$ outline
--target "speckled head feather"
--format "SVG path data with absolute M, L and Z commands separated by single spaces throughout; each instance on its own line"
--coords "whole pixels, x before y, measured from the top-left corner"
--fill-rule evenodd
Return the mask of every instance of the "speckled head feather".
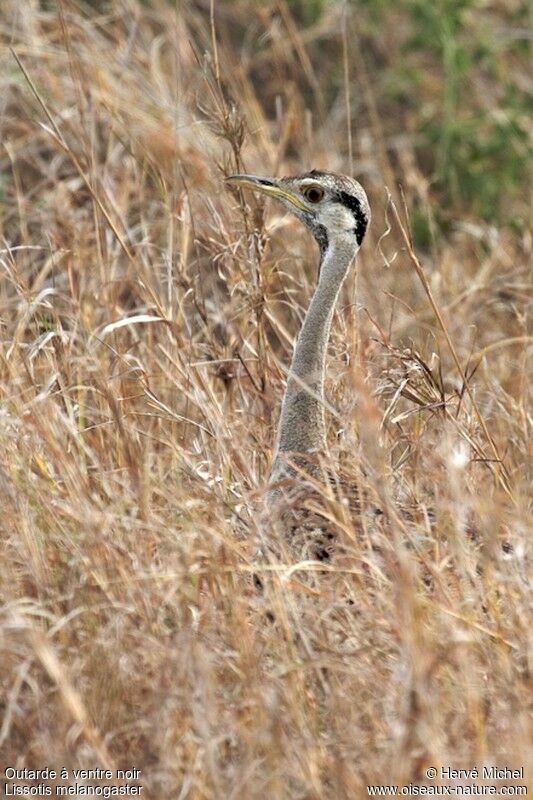
M 360 183 L 351 177 L 335 173 L 316 170 L 312 170 L 299 176 L 281 178 L 282 182 L 289 187 L 307 191 L 315 184 L 323 189 L 325 193 L 323 198 L 317 205 L 316 212 L 309 218 L 302 220 L 312 231 L 319 244 L 322 253 L 324 245 L 324 233 L 327 237 L 325 244 L 326 248 L 331 226 L 337 231 L 342 229 L 347 220 L 348 229 L 352 230 L 360 247 L 370 221 L 370 208 L 366 194 Z M 349 211 L 353 219 L 353 226 L 350 217 L 342 217 L 341 208 L 337 209 L 337 214 L 330 215 L 331 223 L 325 225 L 319 210 L 327 205 L 336 204 Z
M 240 175 L 229 177 L 229 181 L 264 193 L 277 199 L 309 228 L 318 244 L 323 258 L 332 239 L 342 234 L 350 233 L 354 235 L 357 247 L 361 246 L 370 218 L 370 210 L 365 191 L 354 178 L 326 171 L 313 170 L 297 176 L 290 176 L 274 179 Z

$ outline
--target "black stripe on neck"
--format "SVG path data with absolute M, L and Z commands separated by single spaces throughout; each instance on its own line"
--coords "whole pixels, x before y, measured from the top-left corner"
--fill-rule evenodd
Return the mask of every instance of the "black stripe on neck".
M 329 245 L 328 235 L 326 227 L 320 224 L 314 224 L 312 227 L 312 231 L 315 239 L 319 246 L 320 252 L 320 258 L 318 275 L 320 278 L 320 274 L 322 263 Z
M 319 246 L 320 250 L 321 258 L 324 256 L 329 244 L 328 236 L 326 227 L 320 224 L 315 224 L 312 229 L 313 235 Z
M 341 203 L 352 212 L 355 222 L 354 232 L 358 245 L 361 245 L 363 239 L 368 225 L 368 218 L 358 198 L 343 191 L 338 191 L 336 198 L 339 203 Z

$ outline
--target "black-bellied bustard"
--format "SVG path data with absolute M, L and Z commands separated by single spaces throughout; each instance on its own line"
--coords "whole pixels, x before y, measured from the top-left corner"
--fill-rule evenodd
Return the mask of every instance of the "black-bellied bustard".
M 326 451 L 326 439 L 324 386 L 327 348 L 334 311 L 341 288 L 360 247 L 370 220 L 370 209 L 365 190 L 352 177 L 314 170 L 301 176 L 276 179 L 244 175 L 232 175 L 226 180 L 233 185 L 263 193 L 279 201 L 311 231 L 321 251 L 318 282 L 295 346 L 283 400 L 262 525 L 263 537 L 268 536 L 268 527 L 279 524 L 292 545 L 298 542 L 302 557 L 311 556 L 322 558 L 327 555 L 327 543 L 332 539 L 327 527 L 310 508 L 309 498 L 316 494 L 316 486 L 324 476 L 324 455 Z

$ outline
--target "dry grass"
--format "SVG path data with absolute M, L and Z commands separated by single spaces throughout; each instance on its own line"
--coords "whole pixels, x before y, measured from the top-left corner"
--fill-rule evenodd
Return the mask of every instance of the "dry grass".
M 2 14 L 0 369 L 1 640 L 1 766 L 137 767 L 149 798 L 353 798 L 366 795 L 366 784 L 419 782 L 427 765 L 470 767 L 487 763 L 532 767 L 529 561 L 527 553 L 527 361 L 528 237 L 509 225 L 491 225 L 459 212 L 445 237 L 436 234 L 427 249 L 412 253 L 398 223 L 404 216 L 398 181 L 405 187 L 405 208 L 420 207 L 430 221 L 439 202 L 418 160 L 408 114 L 389 117 L 375 92 L 380 59 L 354 52 L 356 26 L 334 2 L 302 34 L 287 4 L 220 3 L 211 21 L 208 2 L 185 3 L 178 12 L 164 3 L 111 2 L 99 11 L 76 3 L 6 2 Z M 246 204 L 223 188 L 224 171 L 288 174 L 312 166 L 349 172 L 348 147 L 354 148 L 354 168 L 371 195 L 373 224 L 336 313 L 329 366 L 331 460 L 355 476 L 364 465 L 364 489 L 386 511 L 378 552 L 344 515 L 339 523 L 349 545 L 343 567 L 316 575 L 312 588 L 298 577 L 313 566 L 284 564 L 262 598 L 249 581 L 256 563 L 258 513 L 265 484 L 287 360 L 316 277 L 316 251 L 296 223 L 251 197 Z M 353 80 L 351 139 L 347 138 L 345 75 Z M 399 219 L 387 205 L 385 182 L 394 194 Z M 406 519 L 400 511 L 405 502 L 417 510 Z M 394 39 L 397 18 L 381 35 Z

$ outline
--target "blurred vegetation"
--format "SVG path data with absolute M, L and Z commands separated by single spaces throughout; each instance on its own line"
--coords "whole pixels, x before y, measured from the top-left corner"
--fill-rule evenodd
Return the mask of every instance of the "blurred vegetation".
M 511 223 L 522 230 L 527 218 L 524 186 L 531 161 L 530 121 L 533 108 L 531 89 L 525 79 L 531 54 L 529 42 L 530 6 L 527 2 L 482 3 L 477 0 L 351 0 L 346 6 L 358 39 L 351 39 L 350 46 L 359 46 L 372 78 L 377 107 L 389 133 L 409 132 L 414 138 L 417 158 L 432 187 L 441 210 L 436 216 L 442 222 L 463 217 L 480 217 L 489 223 Z M 342 71 L 336 56 L 330 65 L 325 61 L 323 43 L 319 41 L 309 50 L 325 89 L 342 83 Z M 310 3 L 288 0 L 288 4 L 302 26 L 319 25 L 321 17 L 337 4 L 321 0 Z M 519 212 L 513 204 L 518 199 Z

